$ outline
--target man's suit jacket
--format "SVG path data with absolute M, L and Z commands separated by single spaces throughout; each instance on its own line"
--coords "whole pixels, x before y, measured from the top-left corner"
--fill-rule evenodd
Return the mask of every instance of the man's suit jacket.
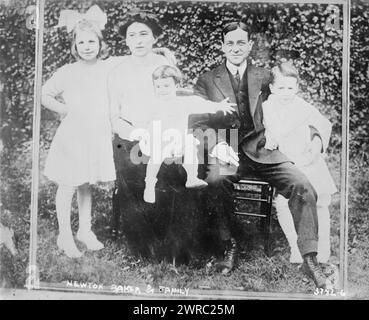
M 265 69 L 253 66 L 249 63 L 244 76 L 247 76 L 247 86 L 241 87 L 239 95 L 239 103 L 234 114 L 224 116 L 223 112 L 219 112 L 214 115 L 193 118 L 193 128 L 200 128 L 204 130 L 208 128 L 217 129 L 238 129 L 238 148 L 243 150 L 247 156 L 256 162 L 268 164 L 290 161 L 287 157 L 277 150 L 268 150 L 264 148 L 266 140 L 264 134 L 262 107 L 262 103 L 268 96 L 270 92 L 269 87 L 270 72 Z M 208 100 L 219 102 L 228 97 L 233 104 L 237 101 L 225 63 L 208 72 L 200 76 L 194 88 L 194 93 Z M 249 98 L 249 110 L 254 126 L 253 130 L 242 130 L 242 118 L 240 116 L 242 100 L 245 96 Z M 223 136 L 218 134 L 217 139 L 213 138 L 210 144 L 214 145 L 224 140 L 229 143 L 229 140 Z M 245 94 L 244 90 L 248 90 L 247 95 Z

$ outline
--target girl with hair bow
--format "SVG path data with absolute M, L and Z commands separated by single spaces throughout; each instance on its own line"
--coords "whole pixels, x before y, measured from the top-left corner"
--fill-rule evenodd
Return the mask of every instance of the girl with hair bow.
M 108 74 L 112 69 L 123 61 L 127 57 L 113 57 L 103 60 L 107 55 L 107 48 L 101 32 L 107 22 L 107 15 L 95 4 L 84 15 L 72 10 L 61 10 L 58 27 L 66 26 L 68 32 L 72 31 L 71 52 L 77 62 L 61 66 L 43 86 L 42 103 L 45 107 L 60 114 L 62 119 L 52 142 L 45 165 L 45 175 L 51 180 L 58 184 L 56 196 L 56 209 L 59 228 L 57 243 L 58 247 L 64 251 L 67 256 L 77 258 L 82 256 L 74 241 L 70 221 L 71 205 L 73 196 L 76 190 L 79 213 L 79 228 L 76 238 L 85 244 L 89 250 L 101 250 L 104 246 L 91 230 L 91 207 L 92 203 L 91 186 L 100 182 L 114 181 L 116 177 L 113 158 L 112 137 L 107 89 L 107 82 Z M 64 103 L 60 102 L 57 96 L 62 96 Z
M 74 241 L 70 221 L 71 205 L 73 196 L 76 190 L 79 213 L 79 229 L 77 235 L 77 239 L 84 243 L 89 250 L 101 250 L 104 246 L 91 230 L 91 205 L 92 201 L 90 185 L 100 182 L 115 181 L 115 172 L 111 139 L 111 132 L 106 85 L 107 74 L 113 61 L 102 60 L 107 54 L 106 46 L 101 31 L 107 22 L 106 15 L 97 6 L 93 6 L 84 16 L 72 10 L 61 11 L 58 27 L 66 26 L 68 31 L 73 31 L 72 38 L 71 53 L 76 58 L 76 62 L 62 66 L 53 75 L 43 86 L 42 103 L 45 107 L 60 114 L 62 119 L 54 137 L 47 158 L 45 168 L 45 175 L 51 180 L 58 184 L 56 196 L 56 210 L 59 228 L 59 235 L 57 241 L 58 247 L 64 251 L 67 256 L 74 258 L 82 256 Z M 65 103 L 59 101 L 56 96 L 62 96 Z

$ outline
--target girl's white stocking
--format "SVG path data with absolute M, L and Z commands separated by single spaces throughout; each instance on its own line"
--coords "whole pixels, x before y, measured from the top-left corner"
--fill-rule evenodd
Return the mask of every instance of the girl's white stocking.
M 64 251 L 67 256 L 72 257 L 80 257 L 82 254 L 78 249 L 75 244 L 73 237 L 70 218 L 71 212 L 71 207 L 73 196 L 75 191 L 75 187 L 60 185 L 58 188 L 56 195 L 56 209 L 59 228 L 59 234 L 57 242 L 58 247 Z
M 79 212 L 79 229 L 77 235 L 77 239 L 85 244 L 89 250 L 101 250 L 104 246 L 96 237 L 96 235 L 92 232 L 91 227 L 92 223 L 91 222 L 92 216 L 91 218 L 92 199 L 90 186 L 87 184 L 78 187 L 77 192 L 77 197 Z
M 91 231 L 91 214 L 92 200 L 91 191 L 89 185 L 85 184 L 86 185 L 79 186 L 77 190 L 77 198 L 79 214 L 79 228 L 78 233 L 86 233 L 90 231 Z

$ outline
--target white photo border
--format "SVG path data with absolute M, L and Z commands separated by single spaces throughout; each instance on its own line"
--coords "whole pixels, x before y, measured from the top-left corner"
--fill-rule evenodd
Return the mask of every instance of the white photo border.
M 227 2 L 262 3 L 290 3 L 313 4 L 331 4 L 342 5 L 343 13 L 343 42 L 342 65 L 342 145 L 340 179 L 341 177 L 340 202 L 340 254 L 339 277 L 340 289 L 347 295 L 348 283 L 348 219 L 349 155 L 349 73 L 350 52 L 349 48 L 350 40 L 350 7 L 351 0 L 262 0 L 255 1 L 249 0 L 222 0 Z M 37 228 L 38 206 L 39 174 L 39 154 L 41 107 L 42 69 L 43 64 L 42 55 L 44 28 L 44 12 L 45 0 L 36 0 L 36 13 L 35 30 L 36 34 L 35 67 L 34 103 L 33 112 L 32 157 L 32 174 L 30 216 L 30 242 L 28 276 L 25 287 L 30 290 L 38 290 L 91 293 L 108 294 L 115 294 L 111 291 L 97 290 L 86 290 L 66 287 L 61 285 L 49 283 L 40 283 L 36 260 L 37 248 Z M 191 289 L 191 294 L 182 297 L 186 299 L 202 299 L 206 298 L 219 299 L 333 299 L 344 298 L 344 295 L 335 297 L 329 296 L 298 293 L 251 292 L 232 290 L 219 290 Z M 170 296 L 155 293 L 143 295 L 146 298 L 170 298 Z M 205 2 L 201 0 L 191 0 L 191 2 Z M 121 295 L 123 300 L 125 295 Z M 142 297 L 137 294 L 137 298 Z

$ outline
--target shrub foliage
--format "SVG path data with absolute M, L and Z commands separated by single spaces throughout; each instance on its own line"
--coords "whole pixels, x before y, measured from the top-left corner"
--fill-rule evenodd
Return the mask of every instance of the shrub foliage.
M 185 76 L 183 85 L 191 87 L 201 73 L 211 68 L 222 60 L 220 31 L 224 22 L 241 19 L 251 27 L 255 43 L 252 56 L 255 63 L 269 67 L 281 56 L 293 57 L 299 68 L 302 80 L 301 93 L 329 116 L 334 125 L 334 136 L 332 140 L 332 148 L 340 147 L 341 115 L 341 95 L 342 31 L 326 27 L 330 12 L 326 4 L 266 4 L 227 2 L 189 2 L 181 1 L 161 2 L 93 1 L 61 0 L 48 0 L 45 9 L 45 26 L 43 68 L 44 79 L 48 78 L 60 66 L 73 60 L 69 53 L 70 37 L 66 30 L 55 28 L 61 9 L 73 9 L 84 13 L 92 4 L 98 4 L 108 15 L 108 23 L 104 33 L 112 55 L 123 55 L 129 53 L 123 38 L 118 31 L 119 26 L 127 11 L 135 7 L 156 12 L 165 30 L 158 40 L 157 46 L 170 48 L 175 54 L 180 68 Z M 1 105 L 2 131 L 7 143 L 14 145 L 31 139 L 33 97 L 35 36 L 33 30 L 28 28 L 33 1 L 13 1 L 8 5 L 2 2 L 0 13 L 0 47 L 1 51 L 0 68 L 0 77 L 2 86 Z M 368 111 L 367 105 L 368 97 L 368 25 L 369 7 L 368 3 L 353 0 L 352 7 L 351 72 L 351 151 L 354 155 L 359 154 L 366 156 L 368 151 L 367 125 Z M 43 109 L 43 119 L 56 121 L 56 116 Z M 43 137 L 50 141 L 52 134 L 43 127 Z M 338 25 L 342 27 L 342 18 Z

